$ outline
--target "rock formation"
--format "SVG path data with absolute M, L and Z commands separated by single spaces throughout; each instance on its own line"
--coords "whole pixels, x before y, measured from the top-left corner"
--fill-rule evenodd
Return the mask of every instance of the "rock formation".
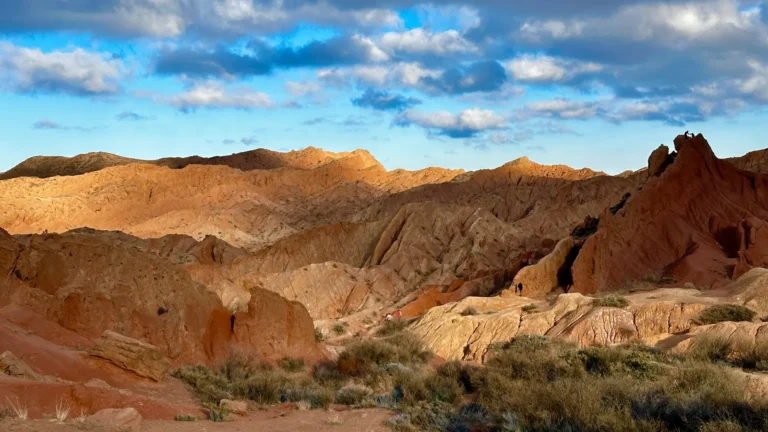
M 679 155 L 660 177 L 651 177 L 639 193 L 632 197 L 616 215 L 603 214 L 598 231 L 586 241 L 573 267 L 574 291 L 585 293 L 614 289 L 631 280 L 639 280 L 654 274 L 669 277 L 681 283 L 689 282 L 698 287 L 712 288 L 724 285 L 729 277 L 737 277 L 755 265 L 762 265 L 768 257 L 762 249 L 753 245 L 762 237 L 762 221 L 768 220 L 768 176 L 740 170 L 727 162 L 717 159 L 705 139 L 700 135 L 694 138 L 677 137 L 674 143 Z
M 522 268 L 517 274 L 512 282 L 513 287 L 522 284 L 523 288 L 523 293 L 526 297 L 533 298 L 538 298 L 542 297 L 561 286 L 561 269 L 568 264 L 568 258 L 571 251 L 575 245 L 574 239 L 569 236 L 560 241 L 556 246 L 552 252 L 535 264 Z
M 88 352 L 93 356 L 105 359 L 124 369 L 131 371 L 140 376 L 157 381 L 161 381 L 170 367 L 170 361 L 155 347 L 137 340 L 126 337 L 111 331 L 105 331 L 103 335 Z

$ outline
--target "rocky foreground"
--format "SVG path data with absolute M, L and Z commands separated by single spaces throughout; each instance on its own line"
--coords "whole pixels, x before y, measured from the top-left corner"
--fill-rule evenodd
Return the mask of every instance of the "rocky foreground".
M 521 336 L 548 336 L 584 347 L 641 341 L 670 353 L 688 353 L 705 334 L 754 353 L 767 343 L 768 325 L 758 321 L 768 315 L 768 180 L 764 151 L 727 161 L 717 158 L 702 135 L 675 138 L 673 151 L 663 145 L 649 157 L 648 169 L 616 177 L 562 166 L 543 166 L 522 158 L 495 169 L 467 173 L 432 168 L 416 172 L 387 171 L 365 151 L 335 154 L 313 149 L 285 154 L 261 151 L 210 159 L 195 158 L 140 161 L 102 154 L 63 158 L 34 158 L 1 175 L 0 193 L 0 400 L 26 405 L 30 419 L 51 416 L 62 403 L 84 418 L 107 409 L 134 409 L 130 412 L 105 412 L 101 416 L 169 420 L 179 415 L 207 415 L 182 383 L 168 374 L 188 364 L 220 365 L 235 352 L 273 363 L 286 357 L 303 359 L 308 366 L 335 359 L 345 350 L 344 340 L 372 337 L 385 314 L 400 309 L 411 333 L 441 361 L 486 363 L 494 346 Z M 746 322 L 702 323 L 700 314 L 713 305 L 745 306 L 755 314 Z

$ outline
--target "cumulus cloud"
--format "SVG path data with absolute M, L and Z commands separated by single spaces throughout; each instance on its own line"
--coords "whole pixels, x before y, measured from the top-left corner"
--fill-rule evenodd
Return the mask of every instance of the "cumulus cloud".
M 421 112 L 413 110 L 409 110 L 399 114 L 394 120 L 394 124 L 405 127 L 412 125 L 416 125 L 426 129 L 433 133 L 453 138 L 470 138 L 475 137 L 484 132 L 492 130 L 502 129 L 506 128 L 506 118 L 490 110 L 482 110 L 478 108 L 472 108 L 461 112 L 455 115 L 445 111 L 433 112 Z
M 380 44 L 383 49 L 395 56 L 419 55 L 424 56 L 447 56 L 473 54 L 479 53 L 480 49 L 471 42 L 467 40 L 456 30 L 449 30 L 442 32 L 431 32 L 421 28 L 417 28 L 402 32 L 388 32 L 382 35 L 380 39 Z
M 258 32 L 269 33 L 290 30 L 302 22 L 359 29 L 394 28 L 402 23 L 396 11 L 383 8 L 370 8 L 357 6 L 353 8 L 339 7 L 327 1 L 241 0 L 84 0 L 72 1 L 50 0 L 0 1 L 0 31 L 74 31 L 121 37 L 175 37 L 190 33 L 211 37 L 234 37 Z
M 587 119 L 597 116 L 599 106 L 595 102 L 583 101 L 575 101 L 562 98 L 555 99 L 534 102 L 526 105 L 526 111 L 535 116 L 548 117 L 562 119 Z
M 401 111 L 421 103 L 421 100 L 411 97 L 407 97 L 399 94 L 391 93 L 384 91 L 379 91 L 372 89 L 367 89 L 359 98 L 352 99 L 352 103 L 357 106 L 370 108 L 382 111 Z
M 496 61 L 491 60 L 473 63 L 467 67 L 459 67 L 446 70 L 438 76 L 426 76 L 420 79 L 419 84 L 429 91 L 435 93 L 458 94 L 477 92 L 486 92 L 495 91 L 501 88 L 505 82 L 507 77 L 504 68 Z
M 570 61 L 549 56 L 522 55 L 510 61 L 506 64 L 506 68 L 510 75 L 517 81 L 533 83 L 548 83 L 563 82 L 573 78 L 582 74 L 594 73 L 602 71 L 603 67 L 599 64 Z
M 138 96 L 148 97 L 159 103 L 170 105 L 184 112 L 190 112 L 200 108 L 225 108 L 246 110 L 272 108 L 274 104 L 271 98 L 266 94 L 254 90 L 248 87 L 228 88 L 222 84 L 214 81 L 195 82 L 192 87 L 185 91 L 174 95 L 162 95 L 154 93 L 137 93 Z
M 125 76 L 126 70 L 122 62 L 109 54 L 88 52 L 80 48 L 69 51 L 54 51 L 46 53 L 38 49 L 20 47 L 4 42 L 0 42 L 0 70 L 1 86 L 5 86 L 11 91 L 27 93 L 49 92 L 54 93 L 63 93 L 81 96 L 92 96 L 114 94 L 120 91 L 119 80 Z

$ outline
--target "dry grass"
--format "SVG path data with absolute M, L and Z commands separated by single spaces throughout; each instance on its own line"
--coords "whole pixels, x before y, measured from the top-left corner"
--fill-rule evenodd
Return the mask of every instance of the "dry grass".
M 341 425 L 344 423 L 341 419 L 340 415 L 337 413 L 330 413 L 326 421 L 327 424 L 336 426 Z
M 471 316 L 478 315 L 480 314 L 478 310 L 472 306 L 467 306 L 461 313 L 462 316 Z
M 629 304 L 628 300 L 624 297 L 618 294 L 612 293 L 600 298 L 593 300 L 592 305 L 596 307 L 602 307 L 623 308 L 627 307 Z
M 63 424 L 67 419 L 69 415 L 70 410 L 70 406 L 64 404 L 63 399 L 56 404 L 55 411 L 55 419 L 58 423 Z
M 28 420 L 28 410 L 27 406 L 22 404 L 16 396 L 15 402 L 8 397 L 5 397 L 8 403 L 11 410 L 17 419 L 24 421 Z

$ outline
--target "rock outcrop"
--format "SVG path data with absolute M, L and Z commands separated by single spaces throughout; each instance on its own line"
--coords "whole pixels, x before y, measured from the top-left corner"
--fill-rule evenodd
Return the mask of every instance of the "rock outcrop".
M 119 367 L 133 372 L 140 376 L 149 378 L 155 381 L 161 381 L 170 367 L 170 362 L 156 347 L 131 338 L 126 337 L 111 331 L 105 331 L 103 335 L 89 351 L 90 355 L 108 360 Z
M 555 289 L 561 286 L 561 275 L 563 271 L 570 272 L 568 260 L 571 251 L 575 245 L 574 239 L 570 236 L 561 240 L 555 247 L 553 251 L 542 259 L 537 263 L 523 268 L 519 271 L 512 282 L 513 287 L 522 284 L 523 288 L 523 293 L 526 297 L 533 298 L 540 298 L 545 296 Z
M 762 238 L 763 222 L 768 220 L 768 176 L 740 170 L 729 163 L 716 158 L 706 140 L 700 135 L 694 138 L 676 137 L 675 142 L 678 155 L 662 176 L 650 178 L 616 215 L 606 213 L 602 214 L 598 231 L 586 241 L 573 267 L 574 290 L 583 293 L 591 293 L 620 287 L 628 281 L 645 279 L 649 275 L 660 275 L 671 278 L 681 283 L 692 283 L 698 287 L 715 288 L 725 285 L 728 279 L 768 260 Z
M 0 271 L 5 276 L 0 278 L 0 307 L 8 305 L 33 312 L 88 340 L 98 340 L 107 330 L 153 345 L 174 364 L 218 361 L 229 355 L 229 349 L 221 346 L 233 337 L 232 313 L 224 307 L 218 296 L 193 278 L 185 267 L 153 251 L 141 240 L 122 234 L 96 231 L 26 236 L 15 238 L 0 229 Z M 315 360 L 324 357 L 315 341 L 311 320 L 303 306 L 263 290 L 253 290 L 246 307 L 259 311 L 260 337 L 244 337 L 237 345 L 240 350 L 253 355 L 264 353 L 272 358 L 288 354 Z
M 90 416 L 86 419 L 86 423 L 91 426 L 107 432 L 140 432 L 143 418 L 135 408 L 126 408 L 124 409 L 104 409 Z
M 42 379 L 40 375 L 36 373 L 23 361 L 19 359 L 9 351 L 7 351 L 0 354 L 0 375 L 7 375 L 13 377 L 25 379 L 27 380 L 38 381 Z
M 628 308 L 598 307 L 593 305 L 593 300 L 580 294 L 561 294 L 552 305 L 523 297 L 467 298 L 459 302 L 430 309 L 421 319 L 411 326 L 410 330 L 431 350 L 444 359 L 483 362 L 491 344 L 508 341 L 519 335 L 543 335 L 570 340 L 582 346 L 597 344 L 615 344 L 638 339 L 653 344 L 673 334 L 682 333 L 694 327 L 694 321 L 699 312 L 716 300 L 700 297 L 700 292 L 693 290 L 674 290 L 671 295 L 663 295 L 664 290 L 653 292 L 661 299 L 650 301 L 648 293 L 636 294 Z M 694 302 L 683 300 L 666 300 L 667 297 L 683 299 L 690 297 Z
M 647 171 L 648 177 L 660 176 L 669 164 L 669 149 L 666 145 L 662 145 L 654 151 L 653 151 L 648 160 L 648 169 Z

